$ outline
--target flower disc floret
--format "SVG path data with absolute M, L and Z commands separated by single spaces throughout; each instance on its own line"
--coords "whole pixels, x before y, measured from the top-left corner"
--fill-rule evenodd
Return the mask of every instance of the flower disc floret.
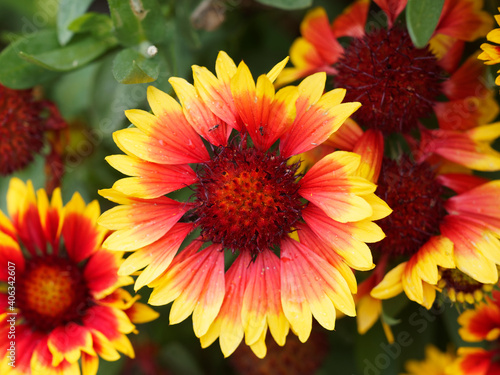
M 44 331 L 49 331 L 60 325 L 73 321 L 79 321 L 89 304 L 89 291 L 85 280 L 79 268 L 69 259 L 53 257 L 35 257 L 27 262 L 24 275 L 20 282 L 17 290 L 18 306 L 30 325 Z
M 434 235 L 439 234 L 439 225 L 446 213 L 444 208 L 443 187 L 437 182 L 433 168 L 427 163 L 416 164 L 406 156 L 402 156 L 399 160 L 384 159 L 380 176 L 378 183 L 377 194 L 383 198 L 394 211 L 390 216 L 382 220 L 380 224 L 387 236 L 384 240 L 375 246 L 382 252 L 387 252 L 393 255 L 413 255 Z
M 259 252 L 274 247 L 286 236 L 294 230 L 294 226 L 300 218 L 300 212 L 303 205 L 298 190 L 296 171 L 299 165 L 288 165 L 286 159 L 273 153 L 264 153 L 253 148 L 245 149 L 238 147 L 226 147 L 221 150 L 216 157 L 205 165 L 199 173 L 199 184 L 196 195 L 198 206 L 195 211 L 198 216 L 197 225 L 202 229 L 201 236 L 203 240 L 222 244 L 225 248 L 242 251 L 249 251 L 254 255 Z
M 371 30 L 361 39 L 353 39 L 352 43 L 348 46 L 335 66 L 338 72 L 334 81 L 336 86 L 348 88 L 347 99 L 352 100 L 360 100 L 363 105 L 353 117 L 363 126 L 379 130 L 386 134 L 397 132 L 407 133 L 417 127 L 418 119 L 430 116 L 433 112 L 433 103 L 442 92 L 441 83 L 444 77 L 441 69 L 432 53 L 426 49 L 417 49 L 413 44 L 407 31 L 396 26 L 388 30 L 383 28 Z

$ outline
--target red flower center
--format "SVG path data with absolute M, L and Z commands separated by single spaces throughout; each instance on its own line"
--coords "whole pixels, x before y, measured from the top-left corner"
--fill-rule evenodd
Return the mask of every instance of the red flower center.
M 70 260 L 53 256 L 47 257 L 37 257 L 27 262 L 24 274 L 18 285 L 18 306 L 23 317 L 28 321 L 30 326 L 46 331 L 51 330 L 70 321 L 79 320 L 88 305 L 88 290 L 80 269 Z
M 389 30 L 383 29 L 375 29 L 370 32 L 362 39 L 354 39 L 341 58 L 336 66 L 338 73 L 335 78 L 335 86 L 347 89 L 346 101 L 361 101 L 362 107 L 352 115 L 363 126 L 377 129 L 386 134 L 397 132 L 406 133 L 417 126 L 417 119 L 431 115 L 433 104 L 435 100 L 441 92 L 442 70 L 437 64 L 436 58 L 426 49 L 418 49 L 414 47 L 407 32 L 399 27 L 394 27 Z
M 39 103 L 35 102 L 31 90 L 11 90 L 0 85 L 0 175 L 6 175 L 23 168 L 32 161 L 35 155 L 40 152 L 43 145 L 45 126 L 44 121 L 40 115 L 42 109 Z
M 430 237 L 439 233 L 439 224 L 446 213 L 442 199 L 443 188 L 435 179 L 435 172 L 427 163 L 415 164 L 406 155 L 397 160 L 384 159 L 376 193 L 393 209 L 393 213 L 378 223 L 385 233 L 386 238 L 372 247 L 383 253 L 389 253 L 393 255 L 414 255 Z
M 206 164 L 199 172 L 200 183 L 195 193 L 199 204 L 196 210 L 198 227 L 200 227 L 203 240 L 221 244 L 225 247 L 234 250 L 248 250 L 254 254 L 278 244 L 280 240 L 290 232 L 300 217 L 300 213 L 303 205 L 299 196 L 296 172 L 299 165 L 287 165 L 287 160 L 272 153 L 265 153 L 252 148 L 230 147 L 220 148 L 213 160 Z
M 445 281 L 445 287 L 449 289 L 453 289 L 456 293 L 461 292 L 468 294 L 474 294 L 475 291 L 483 289 L 484 284 L 481 283 L 473 279 L 459 270 L 457 269 L 443 269 L 441 272 L 441 279 Z

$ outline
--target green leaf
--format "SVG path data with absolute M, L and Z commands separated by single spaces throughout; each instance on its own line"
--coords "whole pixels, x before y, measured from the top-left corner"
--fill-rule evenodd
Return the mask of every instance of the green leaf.
M 286 10 L 301 9 L 309 7 L 312 5 L 312 0 L 257 0 L 259 3 L 270 6 Z
M 157 79 L 159 74 L 159 65 L 158 58 L 155 57 L 148 59 L 135 50 L 129 48 L 122 51 L 116 56 L 113 62 L 113 67 L 112 69 L 113 75 L 118 82 L 126 84 L 148 83 Z
M 127 1 L 119 0 L 108 0 L 111 16 L 115 29 L 116 36 L 123 45 L 128 46 L 134 46 L 139 44 L 144 41 L 148 41 L 152 43 L 159 43 L 165 38 L 165 21 L 162 15 L 161 9 L 157 0 L 131 0 Z
M 84 14 L 92 2 L 94 0 L 60 0 L 59 7 L 59 11 L 57 17 L 57 25 L 58 39 L 61 45 L 65 45 L 69 42 L 73 35 L 73 31 L 69 29 L 69 25 L 77 18 L 83 14 Z
M 64 47 L 47 52 L 36 54 L 24 52 L 25 51 L 20 52 L 21 57 L 28 61 L 41 66 L 47 69 L 57 71 L 69 71 L 81 67 L 94 60 L 108 50 L 113 44 L 110 40 L 102 39 L 98 39 L 90 36 L 73 42 Z
M 44 30 L 21 38 L 12 43 L 0 53 L 0 83 L 8 87 L 15 89 L 26 89 L 54 78 L 57 74 L 25 60 L 20 57 L 20 53 L 31 54 L 39 54 L 59 47 L 55 30 Z
M 74 20 L 68 27 L 72 31 L 75 33 L 81 33 L 90 32 L 94 36 L 99 37 L 109 37 L 113 28 L 112 22 L 109 16 L 104 14 L 92 12 L 89 12 Z
M 408 30 L 411 38 L 414 44 L 417 48 L 422 48 L 426 46 L 435 30 L 439 20 L 443 6 L 445 0 L 409 0 L 406 9 L 406 18 Z

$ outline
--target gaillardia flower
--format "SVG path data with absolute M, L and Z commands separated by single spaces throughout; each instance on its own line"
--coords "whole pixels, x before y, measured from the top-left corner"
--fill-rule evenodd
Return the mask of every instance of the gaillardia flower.
M 495 375 L 500 373 L 500 292 L 494 291 L 491 298 L 476 306 L 475 309 L 465 311 L 459 316 L 458 321 L 461 326 L 459 333 L 464 341 L 473 343 L 484 342 L 483 347 L 460 347 L 458 350 L 458 359 L 455 364 L 453 374 L 464 375 Z
M 114 132 L 114 140 L 126 154 L 107 157 L 110 164 L 130 177 L 117 181 L 111 189 L 101 191 L 102 195 L 120 205 L 104 213 L 98 222 L 114 231 L 103 244 L 108 249 L 133 252 L 120 267 L 119 274 L 129 275 L 143 268 L 135 284 L 136 290 L 147 284 L 154 289 L 148 302 L 154 305 L 163 305 L 174 301 L 170 314 L 170 323 L 179 323 L 192 313 L 194 331 L 204 347 L 219 339 L 223 354 L 229 356 L 243 339 L 260 358 L 266 354 L 265 339 L 268 327 L 277 344 L 284 345 L 290 326 L 303 343 L 311 333 L 312 315 L 326 329 L 334 329 L 336 309 L 348 315 L 355 315 L 352 293 L 356 292 L 356 283 L 351 269 L 366 270 L 373 268 L 372 256 L 366 243 L 380 241 L 385 235 L 373 221 L 389 215 L 390 209 L 374 193 L 376 185 L 355 174 L 360 164 L 360 156 L 349 152 L 334 152 L 319 160 L 305 175 L 297 174 L 300 162 L 289 160 L 292 156 L 311 150 L 326 141 L 358 107 L 360 103 L 342 103 L 346 90 L 338 89 L 324 93 L 326 74 L 320 73 L 310 76 L 297 86 L 284 87 L 276 93 L 272 84 L 288 60 L 279 63 L 266 75 L 261 75 L 256 83 L 244 61 L 237 67 L 228 55 L 221 51 L 216 62 L 217 77 L 204 67 L 193 66 L 194 86 L 179 78 L 169 79 L 181 103 L 154 87 L 148 88 L 148 98 L 153 114 L 140 110 L 126 110 L 127 117 L 136 127 Z M 192 190 L 191 198 L 180 202 L 164 195 L 188 186 Z
M 316 8 L 308 12 L 301 24 L 301 36 L 291 45 L 290 54 L 294 66 L 283 70 L 277 80 L 278 84 L 285 84 L 312 72 L 323 71 L 333 76 L 333 86 L 347 88 L 346 100 L 362 102 L 362 107 L 353 116 L 360 126 L 380 131 L 386 136 L 394 133 L 413 134 L 421 129 L 426 131 L 420 157 L 426 158 L 436 154 L 472 169 L 492 171 L 500 168 L 500 154 L 490 148 L 490 143 L 500 135 L 498 127 L 486 125 L 498 115 L 498 107 L 491 89 L 486 86 L 483 77 L 485 68 L 474 55 L 463 61 L 462 54 L 465 42 L 474 40 L 486 34 L 491 27 L 492 20 L 488 13 L 482 11 L 482 1 L 462 0 L 445 0 L 439 22 L 428 46 L 422 49 L 415 48 L 405 26 L 396 19 L 406 6 L 407 0 L 373 0 L 386 15 L 387 26 L 383 26 L 379 19 L 368 21 L 370 0 L 357 0 L 330 24 L 324 8 Z M 422 126 L 421 121 L 435 115 L 440 129 L 428 129 Z M 339 38 L 346 38 L 342 45 Z M 479 124 L 480 129 L 471 129 Z
M 47 133 L 57 134 L 57 132 L 67 127 L 54 104 L 46 100 L 39 100 L 36 96 L 34 90 L 14 90 L 0 85 L 0 175 L 8 175 L 27 166 L 42 149 L 46 141 Z M 54 152 L 54 143 L 52 139 L 49 141 Z
M 101 246 L 103 238 L 107 235 L 107 230 L 96 225 L 100 212 L 97 200 L 86 206 L 78 192 L 63 208 L 60 190 L 56 188 L 49 203 L 45 190 L 34 191 L 32 184 L 13 178 L 10 182 L 7 198 L 9 218 L 0 211 L 0 259 L 3 267 L 0 273 L 0 332 L 3 338 L 0 347 L 3 354 L 0 364 L 0 373 L 29 375 L 42 374 L 71 374 L 96 375 L 98 367 L 98 357 L 114 362 L 120 357 L 119 352 L 133 357 L 134 351 L 126 334 L 136 331 L 134 323 L 146 322 L 156 318 L 158 314 L 146 305 L 136 302 L 139 296 L 133 297 L 120 286 L 132 283 L 131 277 L 118 277 L 117 271 L 122 259 L 122 253 L 105 251 Z M 12 357 L 4 354 L 14 352 Z
M 384 140 L 381 132 L 371 129 L 363 132 L 355 122 L 346 122 L 340 130 L 329 139 L 327 148 L 340 147 L 360 155 L 362 167 L 358 169 L 358 175 L 378 185 L 376 192 L 392 209 L 392 214 L 378 222 L 387 237 L 370 245 L 376 264 L 369 277 L 360 284 L 356 296 L 358 331 L 363 335 L 382 315 L 382 299 L 391 298 L 404 291 L 409 299 L 430 309 L 436 298 L 436 291 L 441 291 L 453 301 L 471 304 L 481 301 L 498 281 L 498 267 L 500 263 L 500 242 L 496 234 L 500 229 L 498 222 L 500 215 L 494 203 L 500 194 L 500 181 L 491 181 L 464 171 L 460 173 L 442 168 L 441 160 L 432 159 L 435 163 L 417 161 L 413 154 L 402 153 L 393 159 L 384 156 Z M 388 326 L 381 321 L 390 341 L 391 334 Z M 315 158 L 306 154 L 309 166 L 314 163 Z

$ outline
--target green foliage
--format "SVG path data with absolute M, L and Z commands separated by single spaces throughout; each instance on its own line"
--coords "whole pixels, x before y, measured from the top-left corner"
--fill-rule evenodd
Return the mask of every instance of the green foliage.
M 113 70 L 112 68 L 113 75 L 118 82 L 126 84 L 145 83 L 151 82 L 157 79 L 159 74 L 159 70 L 158 57 L 147 58 L 142 54 L 135 50 L 128 48 L 119 52 L 115 58 L 113 64 Z
M 0 83 L 11 88 L 18 89 L 22 89 L 29 88 L 47 81 L 57 76 L 55 72 L 49 71 L 38 65 L 33 64 L 27 60 L 21 58 L 20 53 L 36 55 L 41 54 L 54 49 L 59 46 L 57 41 L 56 32 L 52 30 L 44 30 L 21 38 L 12 43 L 0 53 Z
M 266 5 L 271 6 L 278 8 L 290 10 L 295 9 L 301 9 L 306 8 L 312 5 L 312 0 L 256 0 L 259 2 Z
M 108 0 L 111 16 L 114 26 L 116 36 L 122 45 L 129 47 L 137 45 L 145 41 L 149 41 L 152 43 L 158 43 L 164 40 L 165 34 L 165 25 L 160 6 L 157 0 L 132 0 L 128 1 L 118 0 Z
M 59 11 L 57 17 L 57 27 L 58 37 L 59 43 L 63 46 L 69 42 L 73 35 L 73 30 L 69 29 L 69 25 L 77 18 L 83 14 L 84 14 L 92 2 L 94 0 L 82 0 L 78 1 L 68 0 L 60 0 L 59 7 Z
M 26 60 L 49 70 L 60 71 L 62 72 L 76 69 L 85 65 L 92 61 L 114 46 L 115 42 L 111 40 L 102 39 L 98 39 L 92 36 L 88 36 L 74 40 L 66 46 L 49 51 L 36 54 L 30 54 L 20 50 L 19 55 Z
M 406 9 L 406 18 L 409 34 L 415 46 L 419 48 L 422 48 L 426 46 L 435 30 L 438 23 L 443 6 L 445 0 L 409 0 Z

